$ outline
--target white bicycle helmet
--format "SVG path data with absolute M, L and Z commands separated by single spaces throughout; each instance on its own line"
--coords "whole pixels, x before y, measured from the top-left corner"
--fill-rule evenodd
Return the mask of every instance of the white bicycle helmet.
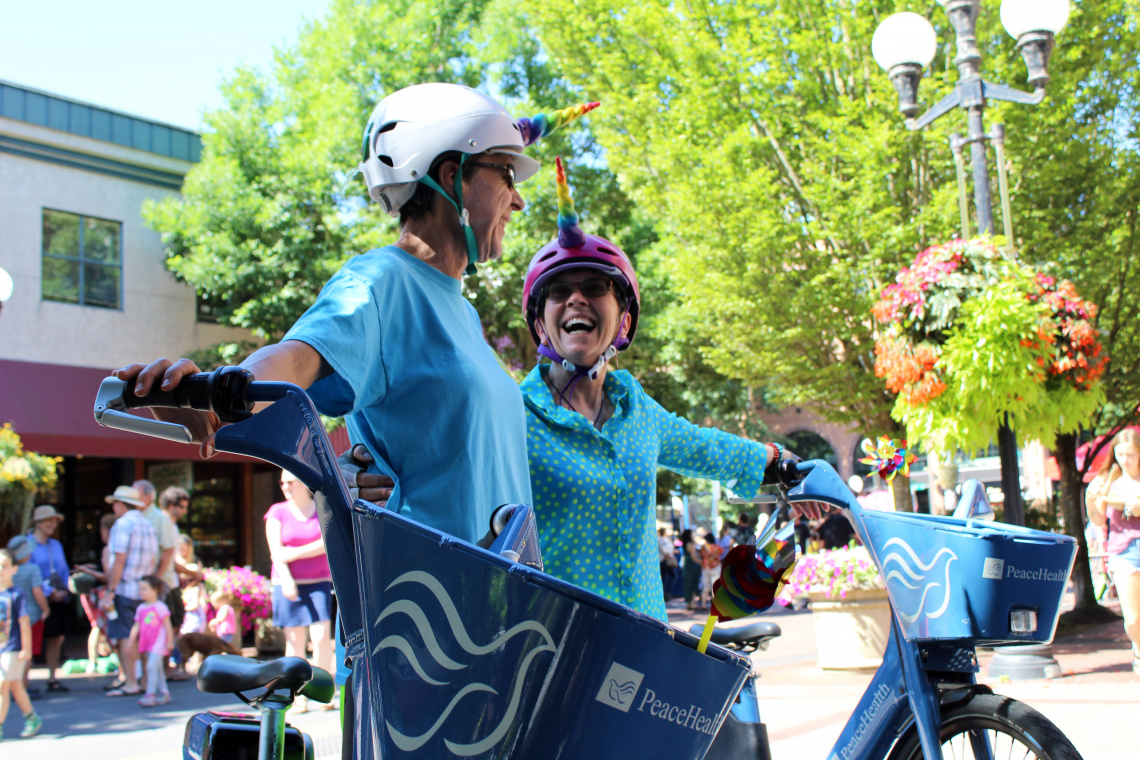
M 386 97 L 377 104 L 364 131 L 361 169 L 371 198 L 382 204 L 388 215 L 397 216 L 401 207 L 412 197 L 418 183 L 426 177 L 434 160 L 443 153 L 454 151 L 471 155 L 487 152 L 512 154 L 517 182 L 525 181 L 539 170 L 538 162 L 522 154 L 524 140 L 514 119 L 504 107 L 488 96 L 468 87 L 445 83 L 429 83 L 404 88 Z
M 360 170 L 364 176 L 370 197 L 381 204 L 389 215 L 398 216 L 401 208 L 413 197 L 418 182 L 429 186 L 454 206 L 465 234 L 468 259 L 467 274 L 473 274 L 478 256 L 477 245 L 462 194 L 462 166 L 467 156 L 483 153 L 502 153 L 512 156 L 516 183 L 527 180 L 539 170 L 538 162 L 522 154 L 524 147 L 597 107 L 598 103 L 586 103 L 515 121 L 503 106 L 488 96 L 465 86 L 445 83 L 429 83 L 404 88 L 381 100 L 370 117 L 364 132 Z M 434 161 L 446 152 L 460 152 L 460 171 L 456 176 L 453 199 L 428 173 Z

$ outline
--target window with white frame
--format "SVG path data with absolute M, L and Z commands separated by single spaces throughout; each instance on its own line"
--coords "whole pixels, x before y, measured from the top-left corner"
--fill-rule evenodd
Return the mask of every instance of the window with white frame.
M 120 309 L 122 304 L 122 265 L 121 222 L 49 209 L 43 209 L 42 226 L 42 299 L 102 308 Z

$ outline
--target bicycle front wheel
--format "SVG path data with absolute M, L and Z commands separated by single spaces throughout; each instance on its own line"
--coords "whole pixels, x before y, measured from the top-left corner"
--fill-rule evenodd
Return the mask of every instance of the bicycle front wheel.
M 995 758 L 1021 758 L 1036 760 L 1082 760 L 1081 756 L 1064 734 L 1050 721 L 1034 709 L 1013 699 L 991 694 L 979 694 L 965 703 L 947 708 L 942 712 L 941 757 L 947 760 L 991 760 Z M 917 729 L 912 726 L 896 745 L 888 760 L 924 760 Z

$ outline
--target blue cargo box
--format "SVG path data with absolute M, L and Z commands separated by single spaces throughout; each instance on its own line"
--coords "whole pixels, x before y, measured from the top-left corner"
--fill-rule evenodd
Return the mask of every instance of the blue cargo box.
M 978 645 L 1045 643 L 1053 639 L 1062 599 L 1076 554 L 1076 541 L 1070 537 L 1004 524 L 927 515 L 860 510 L 852 515 L 860 521 L 869 539 L 869 546 L 883 575 L 892 606 L 905 638 L 912 641 L 974 639 Z M 1022 609 L 1036 614 L 1036 631 L 1019 633 L 1011 629 L 1011 614 Z
M 712 645 L 706 654 L 697 653 L 695 637 L 553 577 L 435 531 L 391 512 L 357 501 L 353 516 L 356 545 L 370 550 L 356 552 L 364 619 L 365 665 L 377 757 L 485 757 L 536 760 L 651 757 L 658 760 L 703 758 L 748 673 L 749 659 Z

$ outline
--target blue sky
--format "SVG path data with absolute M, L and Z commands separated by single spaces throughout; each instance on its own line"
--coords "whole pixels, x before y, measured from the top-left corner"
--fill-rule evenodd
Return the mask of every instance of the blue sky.
M 273 48 L 292 45 L 305 21 L 321 17 L 330 0 L 0 0 L 0 79 L 155 120 L 195 129 L 200 128 L 202 111 L 222 105 L 218 84 L 240 64 L 268 70 L 273 60 Z

